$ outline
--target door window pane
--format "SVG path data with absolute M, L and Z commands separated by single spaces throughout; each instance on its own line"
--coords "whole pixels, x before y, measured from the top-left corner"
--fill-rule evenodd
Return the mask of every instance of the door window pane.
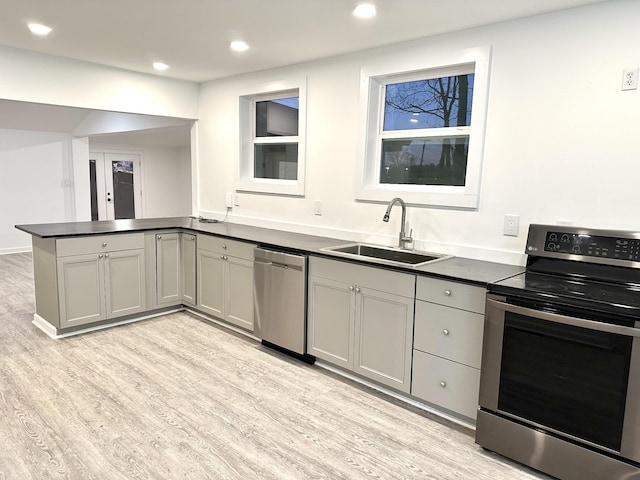
M 389 139 L 382 140 L 380 183 L 385 184 L 440 185 L 459 186 L 465 186 L 469 136 L 461 137 L 429 137 L 423 138 Z
M 91 159 L 89 164 L 90 186 L 90 191 L 91 213 L 91 217 L 92 221 L 96 221 L 99 219 L 98 208 L 97 185 L 97 180 L 96 161 Z
M 297 180 L 298 164 L 298 143 L 288 143 L 286 144 L 256 144 L 254 154 L 254 178 L 261 178 L 291 180 Z
M 134 194 L 133 169 L 133 161 L 112 161 L 112 168 L 114 195 L 114 215 L 115 219 L 131 219 L 135 218 Z

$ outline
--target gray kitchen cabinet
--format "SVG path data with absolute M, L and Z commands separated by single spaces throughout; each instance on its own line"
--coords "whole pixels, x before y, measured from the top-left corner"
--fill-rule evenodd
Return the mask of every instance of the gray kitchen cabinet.
M 413 275 L 311 256 L 309 263 L 308 353 L 335 365 L 352 371 L 386 386 L 408 393 L 410 388 L 412 343 L 413 339 L 413 314 L 415 279 Z
M 308 333 L 307 346 L 308 353 L 335 365 L 349 370 L 353 370 L 355 314 L 355 295 L 353 284 L 345 283 L 341 281 L 310 274 L 308 281 Z M 317 262 L 316 258 L 310 257 L 310 273 L 314 270 L 313 264 Z
M 147 244 L 147 248 L 155 248 L 155 264 L 149 272 L 155 279 L 154 291 L 149 293 L 155 297 L 155 307 L 163 307 L 184 304 L 196 306 L 196 235 L 183 232 L 168 232 L 154 233 L 153 244 Z
M 182 299 L 182 281 L 181 248 L 180 233 L 158 233 L 156 236 L 156 305 L 161 306 L 181 303 Z
M 145 281 L 145 260 L 143 235 L 127 234 L 129 235 L 86 237 L 58 240 L 56 244 L 56 254 L 59 314 L 59 328 L 66 328 L 143 312 L 146 308 Z
M 486 291 L 484 288 L 452 281 L 418 276 L 416 292 L 415 326 L 412 383 L 411 394 L 420 399 L 472 420 L 476 418 L 478 399 L 482 342 L 484 319 L 484 307 Z
M 253 252 L 255 244 L 204 235 L 197 235 L 197 308 L 205 313 L 215 316 L 229 323 L 250 331 L 254 330 L 253 311 Z
M 197 254 L 196 241 L 196 235 L 182 232 L 180 241 L 181 263 L 182 267 L 181 272 L 182 303 L 194 306 L 196 305 L 196 292 L 197 288 L 196 281 L 196 258 Z
M 104 274 L 104 261 L 97 253 L 57 258 L 57 267 L 61 328 L 100 321 L 106 319 L 106 310 Z

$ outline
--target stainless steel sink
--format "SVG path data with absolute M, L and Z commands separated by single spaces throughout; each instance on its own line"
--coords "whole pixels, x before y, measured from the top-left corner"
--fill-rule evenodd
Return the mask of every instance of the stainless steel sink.
M 397 248 L 366 244 L 356 243 L 323 248 L 320 250 L 331 252 L 341 256 L 360 259 L 384 264 L 417 267 L 430 263 L 451 258 L 451 256 L 426 252 L 405 250 Z

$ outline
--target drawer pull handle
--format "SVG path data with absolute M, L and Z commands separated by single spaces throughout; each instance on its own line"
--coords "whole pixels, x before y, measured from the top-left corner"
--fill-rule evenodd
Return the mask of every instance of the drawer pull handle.
M 360 293 L 361 289 L 358 287 L 355 288 L 356 293 Z
M 350 291 L 354 291 L 355 289 L 355 288 L 353 285 L 349 287 Z
M 446 336 L 450 335 L 448 334 L 450 333 L 448 329 L 443 329 L 442 333 Z
M 158 235 L 158 239 L 162 239 L 162 236 L 160 235 Z
M 107 246 L 107 242 L 103 242 L 102 245 L 102 247 L 106 247 Z
M 449 291 L 448 289 L 444 291 L 444 294 L 447 296 L 451 296 L 452 293 L 450 289 Z
M 105 258 L 108 258 L 109 256 L 109 255 L 107 252 L 105 255 Z
M 226 244 L 223 244 L 222 247 L 224 249 L 228 248 L 227 247 Z
M 99 254 L 98 258 L 99 256 L 99 258 L 103 258 L 103 254 Z
M 440 385 L 442 388 L 446 388 L 446 383 L 445 381 L 441 381 L 440 384 Z

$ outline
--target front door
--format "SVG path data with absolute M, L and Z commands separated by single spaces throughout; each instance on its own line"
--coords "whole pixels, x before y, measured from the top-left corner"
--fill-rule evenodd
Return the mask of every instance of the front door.
M 92 220 L 132 219 L 141 217 L 140 200 L 140 189 L 138 177 L 140 154 L 118 153 L 90 152 L 90 179 Z

